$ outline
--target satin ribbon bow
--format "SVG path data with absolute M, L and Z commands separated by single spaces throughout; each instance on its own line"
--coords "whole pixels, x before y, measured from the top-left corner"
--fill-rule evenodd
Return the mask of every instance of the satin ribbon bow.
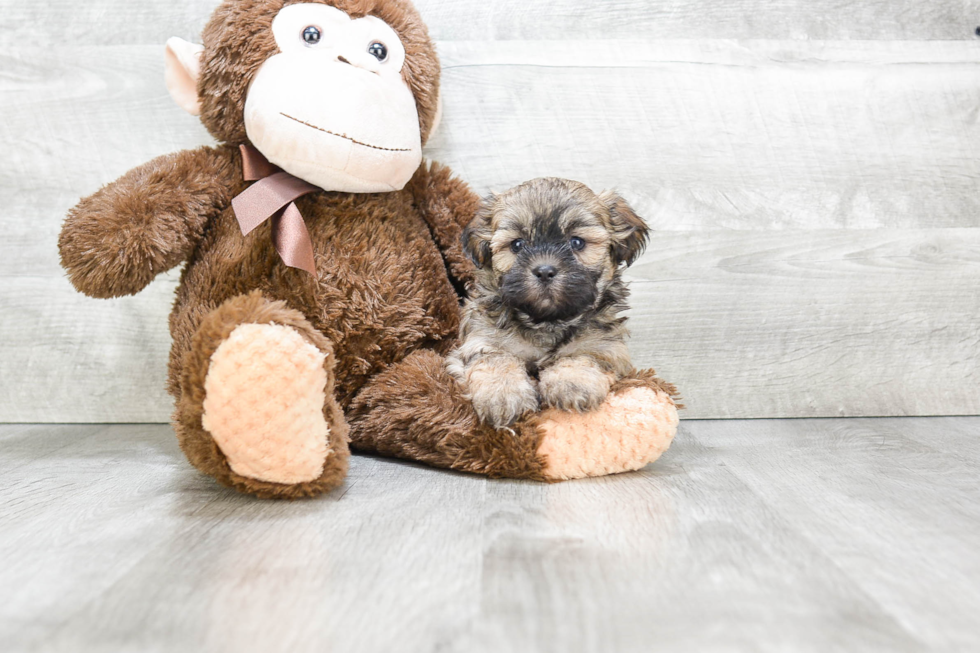
M 294 201 L 302 196 L 321 189 L 283 171 L 268 161 L 259 151 L 249 144 L 241 144 L 241 149 L 244 181 L 256 181 L 232 200 L 232 207 L 243 235 L 247 235 L 262 223 L 271 218 L 273 244 L 286 265 L 316 275 L 312 242 L 303 218 Z

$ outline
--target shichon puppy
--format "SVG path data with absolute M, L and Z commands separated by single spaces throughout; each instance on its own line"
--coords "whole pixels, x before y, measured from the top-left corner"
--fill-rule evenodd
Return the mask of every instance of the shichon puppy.
M 582 183 L 558 178 L 539 178 L 488 199 L 463 234 L 463 248 L 478 266 L 475 287 L 464 308 L 459 345 L 447 357 L 447 368 L 464 390 L 482 421 L 502 429 L 527 412 L 548 406 L 564 410 L 587 411 L 601 404 L 613 383 L 633 370 L 626 343 L 626 318 L 619 314 L 627 308 L 628 291 L 621 277 L 623 268 L 632 264 L 645 248 L 649 232 L 647 225 L 618 194 L 607 191 L 597 195 Z

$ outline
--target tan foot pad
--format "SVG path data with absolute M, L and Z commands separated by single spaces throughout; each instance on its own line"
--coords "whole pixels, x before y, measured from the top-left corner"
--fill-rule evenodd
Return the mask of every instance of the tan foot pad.
M 323 353 L 294 330 L 286 326 L 261 324 L 245 324 L 237 327 L 212 355 L 206 379 L 202 423 L 226 456 L 232 470 L 239 475 L 268 482 L 291 484 L 312 481 L 321 475 L 328 451 L 327 442 L 329 427 L 323 415 L 326 381 Z
M 597 410 L 583 414 L 548 409 L 543 414 L 539 427 L 545 432 L 538 452 L 547 462 L 544 473 L 549 479 L 562 480 L 611 474 L 639 469 L 657 459 L 671 444 L 678 422 L 677 411 L 672 401 L 664 394 L 649 388 L 634 388 L 609 396 Z

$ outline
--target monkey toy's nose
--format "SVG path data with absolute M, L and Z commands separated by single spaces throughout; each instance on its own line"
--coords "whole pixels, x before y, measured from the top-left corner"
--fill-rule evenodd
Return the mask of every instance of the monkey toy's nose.
M 537 266 L 532 270 L 533 274 L 541 281 L 547 283 L 553 280 L 558 271 L 556 266 L 546 264 Z

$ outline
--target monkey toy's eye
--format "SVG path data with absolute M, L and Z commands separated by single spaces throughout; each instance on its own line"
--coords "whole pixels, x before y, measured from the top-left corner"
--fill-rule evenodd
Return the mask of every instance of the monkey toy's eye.
M 315 45 L 321 40 L 321 32 L 316 26 L 307 26 L 303 31 L 302 35 L 304 40 L 307 45 Z
M 388 53 L 388 49 L 383 43 L 375 41 L 371 43 L 368 49 L 368 53 L 375 57 L 379 62 L 383 62 L 387 59 Z
M 569 242 L 570 245 L 573 250 L 578 251 L 584 249 L 586 243 L 582 238 L 576 237 L 572 237 Z
M 511 242 L 510 248 L 513 253 L 519 253 L 523 249 L 525 245 L 525 241 L 522 239 L 518 239 Z

